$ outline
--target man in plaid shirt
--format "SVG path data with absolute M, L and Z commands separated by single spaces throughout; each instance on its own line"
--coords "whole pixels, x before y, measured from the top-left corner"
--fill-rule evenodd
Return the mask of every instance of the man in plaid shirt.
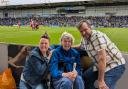
M 96 87 L 99 89 L 115 89 L 116 82 L 120 79 L 121 75 L 124 73 L 125 69 L 125 59 L 123 58 L 121 53 L 114 43 L 112 43 L 110 39 L 103 33 L 99 31 L 95 30 L 92 30 L 91 25 L 87 20 L 83 20 L 78 23 L 77 27 L 81 34 L 82 38 L 81 43 L 79 47 L 81 49 L 82 49 L 86 50 L 90 58 L 91 57 L 93 59 L 94 65 L 83 73 L 83 77 L 85 81 L 85 88 L 88 89 L 96 89 Z M 96 84 L 97 86 L 95 86 Z

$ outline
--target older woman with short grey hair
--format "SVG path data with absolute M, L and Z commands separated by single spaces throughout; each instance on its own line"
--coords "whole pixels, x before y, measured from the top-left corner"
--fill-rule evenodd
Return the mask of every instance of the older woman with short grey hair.
M 84 85 L 83 81 L 81 77 L 81 72 L 80 61 L 80 57 L 79 53 L 74 49 L 70 47 L 73 45 L 74 39 L 74 38 L 70 33 L 64 32 L 61 37 L 60 42 L 61 40 L 61 46 L 55 49 L 52 55 L 50 65 L 50 72 L 52 77 L 53 83 L 54 88 L 57 89 L 84 89 Z

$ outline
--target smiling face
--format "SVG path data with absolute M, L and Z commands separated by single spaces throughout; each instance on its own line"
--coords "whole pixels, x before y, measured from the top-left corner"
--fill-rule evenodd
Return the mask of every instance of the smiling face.
M 41 38 L 39 44 L 39 48 L 42 53 L 48 52 L 46 51 L 48 50 L 50 43 L 49 45 L 49 40 L 45 38 Z
M 72 39 L 70 38 L 63 38 L 62 37 L 61 44 L 64 50 L 68 51 L 71 47 L 72 45 Z
M 91 29 L 86 22 L 83 22 L 81 25 L 81 27 L 79 29 L 80 32 L 83 37 L 89 38 L 89 37 L 91 34 Z

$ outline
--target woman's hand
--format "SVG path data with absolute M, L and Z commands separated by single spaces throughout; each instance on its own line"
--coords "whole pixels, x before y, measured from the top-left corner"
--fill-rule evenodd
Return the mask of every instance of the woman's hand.
M 63 78 L 64 77 L 66 77 L 70 79 L 71 80 L 75 80 L 76 76 L 77 76 L 77 72 L 76 72 L 72 71 L 74 72 L 62 73 Z

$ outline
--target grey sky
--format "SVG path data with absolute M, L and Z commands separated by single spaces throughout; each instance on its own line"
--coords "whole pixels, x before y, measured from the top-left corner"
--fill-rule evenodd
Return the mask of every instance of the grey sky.
M 45 3 L 49 3 L 60 2 L 64 2 L 77 1 L 93 1 L 91 0 L 0 0 L 1 1 L 8 1 L 7 5 L 17 5 L 30 4 L 36 4 Z M 0 3 L 2 6 L 2 4 L 5 5 L 7 3 Z
M 9 3 L 10 5 L 14 5 L 27 4 L 38 4 L 42 2 L 42 0 L 10 0 Z

